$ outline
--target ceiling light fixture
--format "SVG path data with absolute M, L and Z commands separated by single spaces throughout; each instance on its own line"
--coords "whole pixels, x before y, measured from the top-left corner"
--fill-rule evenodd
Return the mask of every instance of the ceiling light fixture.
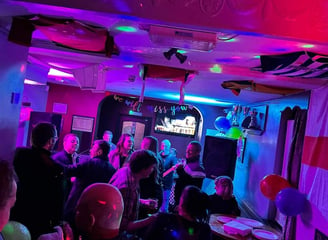
M 186 61 L 187 57 L 186 55 L 182 55 L 181 53 L 177 52 L 175 54 L 178 59 L 182 65 L 185 61 Z
M 182 65 L 186 60 L 187 58 L 188 57 L 184 55 L 177 51 L 179 50 L 176 48 L 172 48 L 168 51 L 163 53 L 164 57 L 168 60 L 170 60 L 174 53 L 175 55 Z
M 177 53 L 177 49 L 176 48 L 172 48 L 168 51 L 163 53 L 164 57 L 168 60 L 170 60 L 173 54 Z

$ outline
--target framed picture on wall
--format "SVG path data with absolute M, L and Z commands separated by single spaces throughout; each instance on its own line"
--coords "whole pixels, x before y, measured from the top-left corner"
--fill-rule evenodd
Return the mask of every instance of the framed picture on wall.
M 83 116 L 73 115 L 72 118 L 72 125 L 71 129 L 74 131 L 87 132 L 93 133 L 94 119 L 93 117 L 87 117 Z

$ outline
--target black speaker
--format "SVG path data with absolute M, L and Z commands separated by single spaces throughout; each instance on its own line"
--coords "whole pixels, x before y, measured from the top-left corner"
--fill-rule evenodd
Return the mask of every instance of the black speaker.
M 234 179 L 234 175 L 237 155 L 237 140 L 222 137 L 206 136 L 205 140 L 205 144 L 203 154 L 203 162 L 205 169 L 207 179 L 208 177 L 213 179 L 219 176 L 225 175 L 231 177 L 229 178 Z

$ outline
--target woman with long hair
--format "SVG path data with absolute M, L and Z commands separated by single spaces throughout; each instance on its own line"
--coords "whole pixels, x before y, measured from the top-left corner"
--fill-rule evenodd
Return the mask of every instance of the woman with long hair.
M 134 138 L 131 134 L 125 133 L 120 136 L 120 137 L 115 149 L 110 152 L 109 155 L 109 161 L 113 166 L 116 170 L 120 168 L 128 161 L 128 157 L 131 155 L 134 150 Z

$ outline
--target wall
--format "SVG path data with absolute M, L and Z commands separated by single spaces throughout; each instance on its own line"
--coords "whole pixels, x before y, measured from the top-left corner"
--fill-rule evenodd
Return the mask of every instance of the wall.
M 62 150 L 62 139 L 66 133 L 72 132 L 71 131 L 72 116 L 75 115 L 90 117 L 95 117 L 94 125 L 96 123 L 97 113 L 99 104 L 106 94 L 104 93 L 94 93 L 89 90 L 82 90 L 78 87 L 67 86 L 54 84 L 49 84 L 48 101 L 47 99 L 46 112 L 53 112 L 53 104 L 58 103 L 67 104 L 67 114 L 62 114 L 63 118 L 63 127 L 61 132 L 59 136 L 58 150 Z
M 1 48 L 0 61 L 1 65 L 0 70 L 0 104 L 1 102 L 0 111 L 0 137 L 6 141 L 1 141 L 0 148 L 0 158 L 11 160 L 14 154 L 16 143 L 16 137 L 19 120 L 20 110 L 22 98 L 24 77 L 25 75 L 25 70 L 28 48 L 24 47 L 8 42 L 6 34 L 5 35 L 0 28 L 0 44 Z M 12 92 L 16 94 L 16 102 L 11 103 Z
M 307 109 L 308 105 L 309 93 L 296 95 L 257 104 L 258 105 L 268 104 L 268 111 L 266 128 L 262 136 L 248 134 L 247 137 L 243 163 L 241 161 L 237 161 L 236 166 L 235 178 L 234 182 L 235 188 L 234 190 L 236 195 L 241 201 L 246 206 L 251 209 L 261 218 L 268 220 L 271 201 L 264 197 L 260 190 L 260 182 L 264 176 L 275 173 L 280 175 L 280 173 L 276 167 L 279 161 L 283 159 L 277 159 L 278 152 L 282 150 L 277 148 L 278 136 L 280 124 L 281 111 L 288 107 L 300 106 L 303 109 Z
M 155 136 L 158 140 L 160 142 L 165 139 L 169 139 L 172 143 L 172 147 L 176 148 L 179 158 L 185 157 L 185 149 L 189 142 L 193 140 L 197 140 L 204 143 L 204 129 L 214 126 L 214 121 L 220 111 L 224 110 L 220 108 L 202 105 L 198 104 L 187 110 L 200 114 L 200 119 L 199 130 L 195 137 L 183 136 L 184 137 L 168 134 L 154 132 L 155 119 L 156 113 L 155 115 L 156 108 L 169 109 L 168 112 L 173 107 L 179 108 L 178 103 L 171 103 L 145 99 L 140 109 L 140 112 L 144 118 L 148 116 L 151 120 L 150 132 L 147 134 Z M 98 114 L 98 128 L 95 133 L 97 138 L 101 138 L 104 130 L 109 129 L 114 133 L 113 142 L 117 142 L 121 134 L 120 123 L 120 116 L 129 115 L 129 111 L 133 109 L 133 102 L 137 102 L 139 98 L 129 98 L 117 96 L 109 96 L 102 101 Z M 201 113 L 206 113 L 206 118 L 203 118 L 204 114 Z
M 115 132 L 116 126 L 112 127 L 109 125 L 105 127 L 100 127 L 96 124 L 99 123 L 99 117 L 101 114 L 97 106 L 101 105 L 105 97 L 110 94 L 106 93 L 92 93 L 91 91 L 81 90 L 77 87 L 66 86 L 54 84 L 49 85 L 48 99 L 46 109 L 47 112 L 52 112 L 53 104 L 55 102 L 67 104 L 67 114 L 63 114 L 64 123 L 63 124 L 63 129 L 60 137 L 71 131 L 72 115 L 77 115 L 95 117 L 95 134 L 94 138 L 101 138 L 103 131 L 106 127 Z M 214 120 L 219 116 L 224 115 L 222 108 L 200 104 L 194 104 L 195 108 L 199 110 L 202 116 L 202 127 L 199 136 L 196 138 L 204 145 L 205 133 L 207 128 L 214 129 Z M 172 139 L 172 147 L 177 148 L 179 157 L 184 157 L 187 144 L 194 139 L 188 137 L 181 141 L 181 138 L 172 135 L 158 134 L 152 132 L 158 139 L 160 141 L 166 138 Z M 108 118 L 104 121 L 115 121 L 118 117 L 112 109 L 107 109 Z M 118 138 L 117 134 L 114 134 L 113 142 L 117 142 Z M 61 139 L 60 140 L 58 151 L 62 148 Z M 161 103 L 158 100 L 157 103 Z
M 23 92 L 22 103 L 29 103 L 31 104 L 29 108 L 33 111 L 44 112 L 45 113 L 48 94 L 49 87 L 45 85 L 30 85 L 24 84 L 24 88 Z M 21 115 L 18 128 L 16 146 L 26 146 L 28 140 L 27 137 L 28 136 L 29 118 L 22 116 L 22 110 L 26 107 L 22 106 L 21 109 Z

